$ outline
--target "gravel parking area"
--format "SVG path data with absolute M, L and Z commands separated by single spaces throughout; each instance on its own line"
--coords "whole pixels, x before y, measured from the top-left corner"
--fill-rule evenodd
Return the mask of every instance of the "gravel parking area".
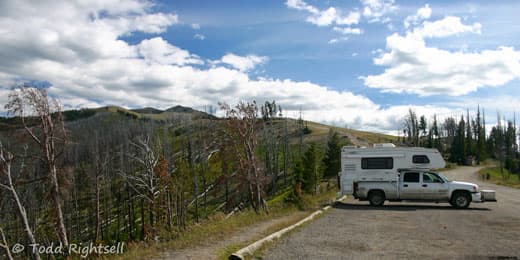
M 496 189 L 498 203 L 472 203 L 469 209 L 461 210 L 454 209 L 448 203 L 385 203 L 385 206 L 379 208 L 369 207 L 368 203 L 350 199 L 338 204 L 319 219 L 284 238 L 264 252 L 265 259 L 520 259 L 520 190 L 491 184 L 483 183 L 478 180 L 475 167 L 461 167 L 445 173 L 450 179 L 475 182 L 485 189 Z

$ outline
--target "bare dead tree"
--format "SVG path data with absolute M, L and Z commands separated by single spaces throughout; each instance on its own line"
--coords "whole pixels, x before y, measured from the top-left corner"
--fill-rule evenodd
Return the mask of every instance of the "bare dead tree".
M 104 149 L 104 152 L 101 151 L 100 146 L 98 134 L 96 131 L 94 134 L 94 143 L 91 148 L 92 150 L 91 152 L 93 156 L 94 171 L 95 185 L 96 216 L 95 229 L 94 240 L 98 242 L 101 232 L 101 207 L 100 203 L 101 193 L 101 188 L 103 181 L 103 172 L 107 169 L 110 159 L 108 149 Z
M 65 247 L 69 245 L 63 214 L 62 205 L 62 200 L 60 192 L 60 183 L 58 171 L 58 158 L 63 154 L 63 150 L 67 142 L 67 137 L 62 116 L 60 103 L 55 99 L 48 96 L 46 90 L 27 86 L 23 86 L 12 91 L 9 95 L 9 103 L 5 106 L 10 114 L 20 117 L 26 131 L 38 146 L 41 154 L 36 156 L 44 165 L 47 169 L 50 183 L 50 193 L 56 217 L 56 231 L 60 240 Z M 27 125 L 27 118 L 31 116 L 36 120 L 36 124 L 32 126 Z
M 16 205 L 18 213 L 22 221 L 23 226 L 28 239 L 31 244 L 36 244 L 36 241 L 28 219 L 27 213 L 25 207 L 24 207 L 14 185 L 11 170 L 12 161 L 14 160 L 14 155 L 4 149 L 0 142 L 0 176 L 3 180 L 0 184 L 0 188 L 4 189 L 10 192 Z M 34 251 L 35 258 L 39 260 L 40 256 L 38 252 Z M 2 235 L 3 245 L 5 246 L 6 244 L 4 235 L 2 230 Z M 22 161 L 21 170 L 22 172 L 25 167 L 25 165 Z M 7 248 L 8 254 L 9 257 L 9 248 Z M 25 150 L 27 150 L 27 146 L 25 146 Z
M 258 214 L 261 206 L 268 213 L 267 205 L 264 196 L 264 186 L 268 181 L 265 175 L 261 174 L 260 164 L 256 156 L 256 152 L 258 145 L 257 129 L 258 113 L 258 107 L 254 100 L 252 103 L 248 103 L 241 102 L 233 108 L 226 104 L 221 104 L 221 108 L 226 111 L 226 132 L 238 158 L 239 170 L 243 176 L 245 174 L 245 179 L 248 183 L 248 191 L 252 206 Z
M 0 244 L 0 248 L 3 248 L 5 250 L 7 257 L 9 260 L 13 260 L 13 258 L 11 254 L 9 246 L 7 242 L 2 228 L 0 226 L 0 232 L 1 238 L 2 240 Z
M 159 176 L 156 174 L 155 169 L 159 161 L 159 158 L 151 146 L 151 141 L 149 136 L 143 138 L 138 138 L 136 142 L 130 142 L 130 145 L 135 148 L 135 152 L 127 155 L 137 165 L 135 173 L 127 173 L 119 170 L 119 174 L 127 180 L 129 185 L 141 198 L 146 200 L 149 204 L 150 223 L 152 227 L 154 223 L 154 205 L 156 197 L 160 194 L 160 183 Z

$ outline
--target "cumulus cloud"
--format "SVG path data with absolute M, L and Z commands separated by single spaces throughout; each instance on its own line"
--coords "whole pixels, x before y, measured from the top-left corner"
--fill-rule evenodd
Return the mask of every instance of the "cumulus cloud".
M 156 17 L 167 17 L 162 21 L 149 21 L 148 17 L 155 17 L 151 10 L 152 3 L 137 0 L 120 2 L 115 0 L 99 1 L 0 1 L 0 102 L 5 104 L 9 87 L 17 82 L 35 79 L 53 83 L 47 91 L 60 99 L 66 108 L 92 107 L 112 104 L 131 108 L 150 106 L 160 108 L 182 105 L 198 108 L 219 102 L 235 103 L 239 100 L 255 100 L 260 103 L 275 99 L 290 116 L 297 116 L 299 109 L 303 110 L 305 119 L 368 130 L 391 131 L 400 127 L 400 121 L 409 106 L 396 106 L 383 108 L 366 97 L 346 91 L 333 90 L 327 87 L 309 82 L 300 82 L 288 79 L 251 78 L 248 73 L 257 66 L 266 62 L 268 58 L 254 55 L 241 56 L 230 53 L 217 62 L 206 62 L 200 57 L 170 43 L 154 33 L 167 30 L 169 24 L 179 23 L 177 15 L 165 14 Z M 144 35 L 144 40 L 133 44 L 123 41 L 120 37 L 136 31 L 141 31 L 152 35 Z M 419 111 L 442 111 L 440 107 L 429 106 Z M 132 25 L 135 20 L 141 20 L 144 24 L 137 26 Z M 302 8 L 312 10 L 311 6 L 297 4 Z M 32 37 L 30 41 L 26 40 L 28 35 Z
M 433 22 L 425 21 L 422 26 L 413 30 L 412 34 L 415 36 L 425 38 L 445 37 L 459 34 L 464 33 L 472 33 L 481 34 L 481 23 L 475 23 L 472 25 L 466 25 L 462 23 L 460 17 L 449 16 L 442 19 Z
M 381 89 L 385 92 L 391 92 L 400 93 L 404 92 L 416 94 L 423 96 L 434 95 L 442 95 L 459 96 L 473 92 L 482 87 L 494 87 L 502 85 L 512 80 L 520 77 L 520 52 L 511 47 L 501 46 L 494 50 L 485 50 L 478 52 L 457 51 L 453 52 L 426 45 L 425 38 L 440 38 L 458 35 L 464 33 L 481 34 L 481 25 L 477 22 L 470 25 L 462 23 L 459 17 L 449 16 L 433 22 L 426 21 L 410 30 L 404 36 L 394 33 L 386 38 L 386 51 L 373 60 L 375 65 L 387 67 L 382 74 L 362 77 L 366 86 Z
M 258 65 L 266 63 L 268 60 L 268 58 L 264 56 L 251 55 L 243 56 L 236 55 L 232 53 L 227 54 L 221 58 L 221 62 L 230 65 L 235 68 L 241 71 L 248 71 L 252 69 Z
M 166 64 L 178 65 L 195 64 L 203 64 L 203 62 L 198 56 L 191 54 L 187 51 L 179 48 L 170 44 L 160 37 L 153 37 L 155 38 L 142 40 L 140 44 L 136 46 L 139 54 L 143 57 L 145 61 L 153 63 Z
M 404 22 L 405 28 L 409 28 L 411 24 L 412 25 L 416 25 L 420 22 L 422 21 L 430 18 L 432 11 L 432 10 L 427 3 L 424 7 L 419 8 L 415 14 L 411 16 L 406 17 L 405 21 Z
M 302 0 L 287 0 L 285 4 L 290 8 L 298 10 L 305 11 L 309 13 L 309 15 L 306 20 L 308 22 L 319 26 L 342 25 L 349 25 L 358 24 L 360 19 L 360 13 L 356 11 L 350 11 L 347 15 L 343 15 L 338 9 L 334 7 L 330 7 L 324 10 L 321 10 L 313 6 L 308 4 Z
M 306 21 L 321 27 L 329 26 L 333 26 L 333 31 L 340 33 L 344 35 L 350 34 L 354 34 L 358 35 L 364 32 L 359 28 L 354 28 L 351 26 L 360 23 L 361 15 L 358 10 L 350 11 L 346 16 L 335 7 L 331 7 L 321 10 L 314 6 L 310 5 L 302 0 L 287 0 L 285 4 L 289 8 L 308 12 L 310 16 L 306 17 Z M 337 37 L 328 41 L 329 44 L 332 44 L 348 40 L 348 37 Z
M 395 12 L 399 8 L 395 4 L 395 0 L 362 0 L 363 8 L 363 16 L 367 18 L 371 22 L 377 22 L 386 23 L 390 21 L 389 15 Z

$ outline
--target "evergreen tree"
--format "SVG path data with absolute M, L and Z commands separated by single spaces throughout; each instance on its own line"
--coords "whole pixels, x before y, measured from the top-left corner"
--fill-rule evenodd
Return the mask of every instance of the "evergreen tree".
M 433 142 L 432 148 L 435 148 L 442 152 L 442 146 L 440 140 L 440 136 L 438 124 L 436 115 L 434 115 L 433 120 L 431 131 L 430 131 L 432 136 Z
M 302 188 L 305 192 L 310 193 L 316 194 L 318 189 L 318 185 L 320 180 L 320 176 L 318 160 L 318 154 L 316 146 L 313 142 L 311 144 L 304 154 L 303 159 L 303 173 L 302 177 L 303 181 L 302 184 Z
M 481 161 L 485 160 L 487 156 L 486 147 L 486 139 L 484 122 L 485 122 L 483 118 L 481 118 L 480 113 L 480 108 L 478 108 L 477 115 L 476 124 L 477 134 L 476 132 L 477 139 L 476 150 L 477 164 L 480 164 Z
M 456 130 L 451 149 L 451 156 L 450 158 L 452 162 L 457 162 L 455 163 L 463 164 L 465 161 L 466 156 L 465 135 L 465 122 L 463 116 L 461 116 L 461 118 L 457 127 Z
M 302 188 L 304 180 L 303 176 L 304 170 L 301 158 L 299 158 L 294 161 L 292 168 L 294 179 L 294 190 L 295 194 L 299 197 L 300 196 L 302 192 Z
M 323 160 L 324 172 L 324 177 L 333 177 L 337 175 L 340 170 L 341 160 L 341 154 L 340 139 L 338 133 L 331 129 L 330 128 L 326 152 Z
M 427 123 L 426 119 L 424 115 L 422 115 L 419 120 L 418 131 L 419 129 L 420 138 L 418 144 L 419 142 L 419 146 L 422 143 L 424 143 L 424 141 L 422 141 L 423 137 L 425 137 L 427 134 Z
M 466 125 L 466 129 L 464 145 L 465 147 L 465 155 L 473 155 L 473 136 L 471 126 L 471 121 L 469 115 L 469 109 L 467 110 Z

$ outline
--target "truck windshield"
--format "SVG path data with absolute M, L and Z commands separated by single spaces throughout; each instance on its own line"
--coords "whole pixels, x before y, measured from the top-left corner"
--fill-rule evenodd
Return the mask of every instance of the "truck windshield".
M 446 182 L 450 182 L 450 180 L 445 176 L 439 173 L 433 173 L 437 175 L 441 178 Z

